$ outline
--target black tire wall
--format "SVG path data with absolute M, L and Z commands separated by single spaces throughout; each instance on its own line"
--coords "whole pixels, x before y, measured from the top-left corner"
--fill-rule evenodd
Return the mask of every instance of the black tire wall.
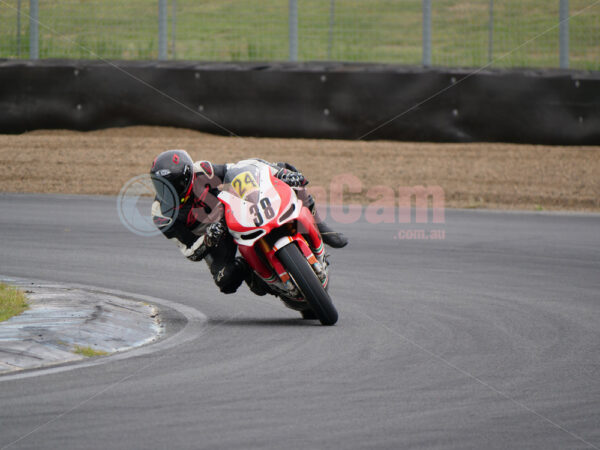
M 365 139 L 453 142 L 488 141 L 545 144 L 600 144 L 600 73 L 568 71 L 483 71 L 473 74 L 467 70 L 424 69 L 395 66 L 325 63 L 288 64 L 151 62 L 105 62 L 64 60 L 0 61 L 0 133 L 16 133 L 43 128 L 60 128 L 83 130 L 132 125 L 155 125 L 184 127 L 213 133 L 251 136 L 350 139 L 360 138 L 393 117 L 397 119 L 367 135 Z

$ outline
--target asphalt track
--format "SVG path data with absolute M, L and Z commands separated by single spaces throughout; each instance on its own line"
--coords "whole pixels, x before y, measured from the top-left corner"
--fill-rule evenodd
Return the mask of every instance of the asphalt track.
M 154 296 L 203 311 L 209 320 L 195 323 L 188 338 L 132 357 L 28 377 L 0 378 L 0 448 L 104 449 L 111 448 L 314 448 L 567 449 L 600 447 L 600 216 L 472 211 L 446 211 L 446 224 L 409 227 L 445 229 L 445 240 L 397 240 L 397 233 L 408 225 L 356 223 L 337 226 L 350 237 L 351 246 L 332 252 L 333 274 L 331 293 L 341 318 L 334 328 L 303 321 L 273 298 L 252 296 L 245 287 L 237 295 L 219 296 L 203 263 L 188 263 L 171 243 L 161 237 L 145 238 L 130 233 L 118 220 L 114 198 L 23 195 L 0 195 L 0 274 L 90 285 Z

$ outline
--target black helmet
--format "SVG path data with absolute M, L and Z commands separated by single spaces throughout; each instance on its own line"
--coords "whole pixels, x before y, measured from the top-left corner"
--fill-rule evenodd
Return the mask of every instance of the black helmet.
M 165 191 L 165 184 L 170 184 L 176 192 L 180 202 L 185 203 L 191 194 L 194 175 L 193 162 L 188 153 L 184 150 L 168 150 L 157 156 L 153 163 L 150 173 L 156 191 L 159 196 Z

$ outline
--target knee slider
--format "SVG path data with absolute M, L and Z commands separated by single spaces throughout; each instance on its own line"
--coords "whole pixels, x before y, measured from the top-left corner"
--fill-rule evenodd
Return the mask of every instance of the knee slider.
M 245 264 L 237 259 L 225 266 L 215 274 L 214 279 L 221 292 L 227 294 L 236 292 L 237 288 L 243 283 L 246 276 Z

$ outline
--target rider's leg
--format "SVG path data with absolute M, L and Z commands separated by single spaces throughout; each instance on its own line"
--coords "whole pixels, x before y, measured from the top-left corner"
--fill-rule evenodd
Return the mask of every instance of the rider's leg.
M 237 247 L 231 235 L 227 234 L 216 247 L 210 249 L 209 253 L 205 258 L 210 271 L 216 284 L 219 288 L 221 292 L 227 294 L 236 292 L 239 287 L 250 273 L 250 270 L 246 262 L 241 258 L 236 258 Z
M 269 293 L 268 286 L 265 281 L 258 276 L 254 271 L 250 270 L 248 271 L 251 272 L 247 275 L 245 280 L 251 292 L 259 296 L 263 296 Z M 247 263 L 244 259 L 244 263 L 247 264 Z
M 267 291 L 266 283 L 251 270 L 248 264 L 243 258 L 235 256 L 237 248 L 230 234 L 220 242 L 218 246 L 211 250 L 209 254 L 205 258 L 216 284 L 219 288 L 221 292 L 226 294 L 235 293 L 244 280 L 245 280 L 250 290 L 255 294 L 261 296 L 266 295 Z

